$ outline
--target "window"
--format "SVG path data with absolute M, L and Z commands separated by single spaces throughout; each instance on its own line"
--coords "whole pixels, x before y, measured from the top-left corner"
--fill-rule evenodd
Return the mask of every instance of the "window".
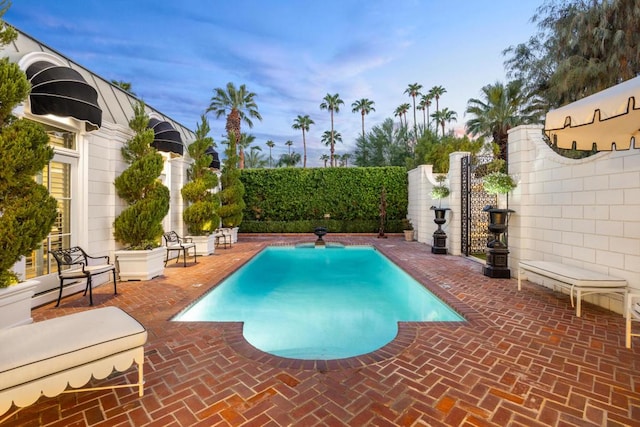
M 32 252 L 26 259 L 26 279 L 45 275 L 56 272 L 55 259 L 48 254 L 49 250 L 71 246 L 72 192 L 72 165 L 76 160 L 72 158 L 65 159 L 65 156 L 57 155 L 39 175 L 35 177 L 36 181 L 44 185 L 58 202 L 58 212 L 56 220 L 49 234 L 40 247 Z M 56 148 L 75 149 L 75 133 L 59 130 L 49 126 L 45 126 L 50 137 L 50 144 Z

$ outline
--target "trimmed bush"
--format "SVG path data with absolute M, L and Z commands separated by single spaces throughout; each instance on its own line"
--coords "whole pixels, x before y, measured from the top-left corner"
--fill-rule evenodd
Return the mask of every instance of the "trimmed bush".
M 221 205 L 217 211 L 222 221 L 223 227 L 233 228 L 240 225 L 242 221 L 245 207 L 245 203 L 243 199 L 245 192 L 244 186 L 240 178 L 241 172 L 238 168 L 238 158 L 234 133 L 230 132 L 225 151 L 226 157 L 221 173 L 221 180 L 222 188 L 220 195 Z
M 158 180 L 163 168 L 163 158 L 151 144 L 154 139 L 154 130 L 146 128 L 150 119 L 145 112 L 145 104 L 141 101 L 134 105 L 134 116 L 128 124 L 135 134 L 121 149 L 122 156 L 129 166 L 114 182 L 118 196 L 129 204 L 114 221 L 114 239 L 126 245 L 131 249 L 149 249 L 159 246 L 159 239 L 163 232 L 162 221 L 169 211 L 170 193 L 168 188 Z
M 328 218 L 331 222 L 326 226 L 333 232 L 377 232 L 379 227 L 379 207 L 381 190 L 385 187 L 387 198 L 387 231 L 401 230 L 400 220 L 406 217 L 408 200 L 408 180 L 406 168 L 400 167 L 372 167 L 370 168 L 306 168 L 258 169 L 242 170 L 241 179 L 244 185 L 246 206 L 244 213 L 243 232 L 312 232 L 315 226 L 321 226 Z M 398 226 L 392 225 L 398 220 Z M 274 231 L 263 231 L 269 229 Z

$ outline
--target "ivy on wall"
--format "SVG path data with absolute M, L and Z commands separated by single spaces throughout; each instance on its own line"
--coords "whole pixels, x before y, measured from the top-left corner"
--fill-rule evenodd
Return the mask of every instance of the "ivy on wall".
M 366 168 L 312 168 L 250 169 L 242 170 L 241 180 L 245 188 L 244 198 L 246 205 L 244 212 L 243 232 L 311 232 L 315 226 L 327 224 L 332 231 L 374 232 L 378 229 L 380 210 L 379 206 L 381 190 L 384 186 L 387 194 L 387 210 L 386 214 L 392 230 L 395 223 L 406 217 L 408 200 L 408 179 L 406 167 L 368 167 Z

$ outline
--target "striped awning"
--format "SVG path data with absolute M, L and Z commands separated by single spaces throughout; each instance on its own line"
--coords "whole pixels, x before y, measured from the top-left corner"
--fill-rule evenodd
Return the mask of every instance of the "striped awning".
M 31 113 L 35 115 L 53 115 L 61 117 L 71 117 L 85 122 L 86 130 L 91 131 L 100 128 L 102 121 L 102 111 L 98 105 L 98 94 L 95 88 L 88 84 L 78 71 L 65 66 L 58 66 L 46 61 L 38 61 L 27 67 L 26 74 L 32 86 L 29 97 Z
M 151 145 L 155 147 L 158 151 L 175 153 L 181 155 L 184 153 L 184 146 L 180 134 L 169 122 L 151 118 L 149 121 L 148 128 L 153 129 L 155 134 L 155 138 Z

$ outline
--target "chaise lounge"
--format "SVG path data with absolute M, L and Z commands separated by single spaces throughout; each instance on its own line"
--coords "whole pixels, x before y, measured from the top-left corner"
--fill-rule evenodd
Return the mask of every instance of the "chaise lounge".
M 143 379 L 144 345 L 147 340 L 147 331 L 138 321 L 117 307 L 104 307 L 21 326 L 0 330 L 0 415 L 5 413 L 14 405 L 19 408 L 34 404 L 42 395 L 52 397 L 64 393 L 133 387 L 137 387 L 139 396 L 143 395 Z M 138 381 L 134 383 L 88 388 L 80 388 L 89 382 L 91 378 L 104 379 L 115 371 L 123 372 L 129 369 L 134 362 L 138 365 Z

